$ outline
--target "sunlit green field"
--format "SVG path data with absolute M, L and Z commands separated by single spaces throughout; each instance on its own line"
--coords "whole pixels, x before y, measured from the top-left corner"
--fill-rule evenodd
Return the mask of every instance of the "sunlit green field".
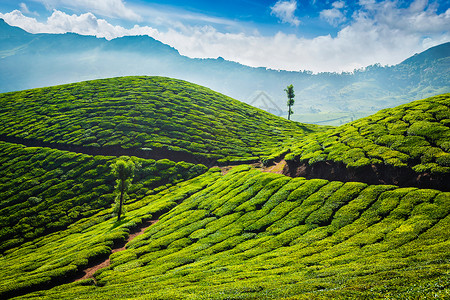
M 324 133 L 319 133 L 303 139 L 293 147 L 288 159 L 308 162 L 309 164 L 327 160 L 342 163 L 349 167 L 361 167 L 373 164 L 381 164 L 396 167 L 410 167 L 417 173 L 426 172 L 446 174 L 450 172 L 450 93 L 438 96 L 417 101 L 390 109 L 383 110 L 371 116 L 329 130 Z
M 84 265 L 80 262 L 109 249 L 115 239 L 121 239 L 130 227 L 166 207 L 174 207 L 143 234 L 128 244 L 126 250 L 111 255 L 111 266 L 96 273 L 96 283 L 91 279 L 20 297 L 24 299 L 39 298 L 93 299 L 132 298 L 168 299 L 173 298 L 237 299 L 260 298 L 371 297 L 369 298 L 435 296 L 439 298 L 449 297 L 448 269 L 449 265 L 450 193 L 412 188 L 398 188 L 394 186 L 371 186 L 361 183 L 330 182 L 323 180 L 307 180 L 260 172 L 245 166 L 237 167 L 225 176 L 213 171 L 130 205 L 126 220 L 119 224 L 101 214 L 88 221 L 80 222 L 65 231 L 32 243 L 3 257 L 1 266 L 9 266 L 9 272 L 3 272 L 3 290 L 20 285 L 20 280 L 49 277 L 58 271 L 60 277 Z
M 387 109 L 336 128 L 289 122 L 202 87 L 182 81 L 159 77 L 124 77 L 4 94 L 0 94 L 0 291 L 0 299 L 400 299 L 450 299 L 450 194 L 446 180 L 450 173 L 450 95 L 446 94 Z M 435 189 L 364 183 L 363 176 L 350 182 L 288 176 L 283 164 L 276 165 L 278 174 L 264 172 L 284 158 L 289 166 L 304 164 L 304 168 L 318 163 L 341 164 L 344 171 L 376 167 L 387 172 L 406 170 L 414 175 L 441 179 Z M 120 222 L 113 214 L 115 177 L 111 167 L 126 152 L 137 168 L 125 202 L 126 214 Z M 133 157 L 137 149 L 159 149 L 158 155 L 182 153 L 193 162 Z M 81 280 L 87 268 L 95 266 L 109 258 L 111 262 L 88 278 Z M 152 224 L 140 235 L 126 242 L 131 234 L 148 225 Z M 199 164 L 195 157 L 224 167 L 212 167 Z
M 283 145 L 298 139 L 311 132 L 324 130 L 318 126 L 290 122 L 203 87 L 179 80 L 161 77 L 122 77 L 116 78 L 90 81 L 66 85 L 0 94 L 0 135 L 48 143 L 98 149 L 110 146 L 118 146 L 123 149 L 137 149 L 145 151 L 176 151 L 181 155 L 221 161 L 225 163 L 232 161 L 253 161 L 271 153 Z

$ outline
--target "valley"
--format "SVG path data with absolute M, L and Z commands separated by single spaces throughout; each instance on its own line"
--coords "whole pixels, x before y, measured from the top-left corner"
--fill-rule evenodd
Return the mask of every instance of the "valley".
M 314 125 L 288 121 L 204 87 L 184 81 L 165 77 L 132 76 L 104 79 L 0 94 L 0 296 L 7 299 L 326 299 L 446 298 L 450 296 L 449 268 L 450 218 L 450 94 L 443 94 L 387 109 L 338 127 Z M 110 165 L 119 159 L 129 159 L 137 166 L 127 200 L 125 217 L 119 223 L 112 214 L 115 180 Z M 85 277 L 86 270 L 108 260 L 103 268 L 95 268 Z

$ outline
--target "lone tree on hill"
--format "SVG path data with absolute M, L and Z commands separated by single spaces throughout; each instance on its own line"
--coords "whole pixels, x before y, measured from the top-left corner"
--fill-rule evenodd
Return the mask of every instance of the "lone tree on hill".
M 287 106 L 288 104 L 288 120 L 290 120 L 290 117 L 293 112 L 291 108 L 293 105 L 295 101 L 294 102 L 295 95 L 293 86 L 292 84 L 288 86 L 287 87 L 284 91 L 286 91 L 288 99 Z
M 127 196 L 128 198 L 127 192 L 130 186 L 131 186 L 131 182 L 134 176 L 135 166 L 134 162 L 128 157 L 124 156 L 118 159 L 115 163 L 111 164 L 111 166 L 113 173 L 116 178 L 116 186 L 115 186 L 117 197 L 116 195 L 115 204 L 113 210 L 114 214 L 117 214 L 118 218 L 117 221 L 121 221 L 121 215 L 125 213 L 124 208 L 124 201 Z

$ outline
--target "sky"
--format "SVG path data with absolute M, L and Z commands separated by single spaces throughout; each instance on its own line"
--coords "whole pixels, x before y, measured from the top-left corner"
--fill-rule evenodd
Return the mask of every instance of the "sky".
M 328 1 L 310 0 L 229 0 L 225 1 L 193 0 L 188 1 L 174 0 L 158 1 L 144 0 L 0 0 L 0 15 L 8 24 L 20 27 L 31 33 L 59 33 L 72 32 L 109 39 L 130 35 L 148 35 L 175 48 L 183 55 L 194 58 L 222 58 L 255 67 L 264 67 L 278 70 L 324 72 L 350 72 L 373 64 L 394 65 L 415 54 L 442 43 L 450 41 L 450 0 L 427 1 L 423 0 L 406 1 L 400 0 L 332 0 Z

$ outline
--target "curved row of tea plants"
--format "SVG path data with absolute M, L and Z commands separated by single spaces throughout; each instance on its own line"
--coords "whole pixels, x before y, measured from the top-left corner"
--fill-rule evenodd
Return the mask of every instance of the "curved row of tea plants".
M 450 193 L 431 190 L 359 183 L 331 182 L 319 179 L 308 180 L 261 172 L 242 165 L 223 177 L 216 173 L 201 177 L 210 181 L 188 193 L 189 185 L 184 185 L 172 201 L 178 203 L 155 224 L 128 244 L 127 250 L 111 254 L 111 265 L 95 274 L 97 285 L 90 279 L 23 296 L 21 299 L 110 299 L 143 298 L 160 299 L 258 299 L 281 298 L 299 299 L 324 298 L 418 298 L 431 295 L 437 298 L 450 297 L 448 270 L 450 266 Z
M 56 285 L 69 282 L 83 275 L 82 271 L 100 259 L 109 257 L 111 249 L 124 242 L 128 236 L 129 232 L 143 223 L 159 216 L 177 205 L 176 201 L 197 192 L 217 177 L 219 173 L 209 172 L 196 178 L 180 183 L 176 186 L 161 186 L 157 194 L 146 196 L 140 200 L 134 199 L 126 205 L 128 212 L 119 224 L 111 215 L 111 209 L 105 209 L 92 216 L 80 220 L 71 225 L 66 229 L 32 240 L 16 248 L 7 250 L 0 258 L 0 275 L 2 279 L 0 283 L 0 298 L 7 298 L 24 294 L 32 291 L 46 289 Z
M 114 200 L 113 192 L 115 181 L 110 165 L 118 158 L 102 156 L 92 156 L 47 148 L 33 147 L 27 147 L 15 144 L 0 142 L 0 251 L 17 246 L 26 241 L 65 228 L 81 218 L 90 216 L 110 206 Z M 158 161 L 141 159 L 132 157 L 139 166 L 129 192 L 131 199 L 139 199 L 156 187 L 177 182 L 194 177 L 206 171 L 206 167 L 187 163 L 177 163 L 167 160 Z
M 444 94 L 392 108 L 383 110 L 373 115 L 330 130 L 325 133 L 313 135 L 297 143 L 291 150 L 286 159 L 290 161 L 305 162 L 310 165 L 322 161 L 330 161 L 342 163 L 351 168 L 359 168 L 371 165 L 385 165 L 395 167 L 409 167 L 417 173 L 427 172 L 434 174 L 443 174 L 450 173 L 450 94 Z
M 109 146 L 119 146 L 126 149 L 132 148 L 147 151 L 176 151 L 192 156 L 224 161 L 250 161 L 270 153 L 285 143 L 312 131 L 320 130 L 319 126 L 293 123 L 203 87 L 180 80 L 160 77 L 121 77 L 8 93 L 0 94 L 0 135 L 55 144 L 61 144 L 97 148 Z

